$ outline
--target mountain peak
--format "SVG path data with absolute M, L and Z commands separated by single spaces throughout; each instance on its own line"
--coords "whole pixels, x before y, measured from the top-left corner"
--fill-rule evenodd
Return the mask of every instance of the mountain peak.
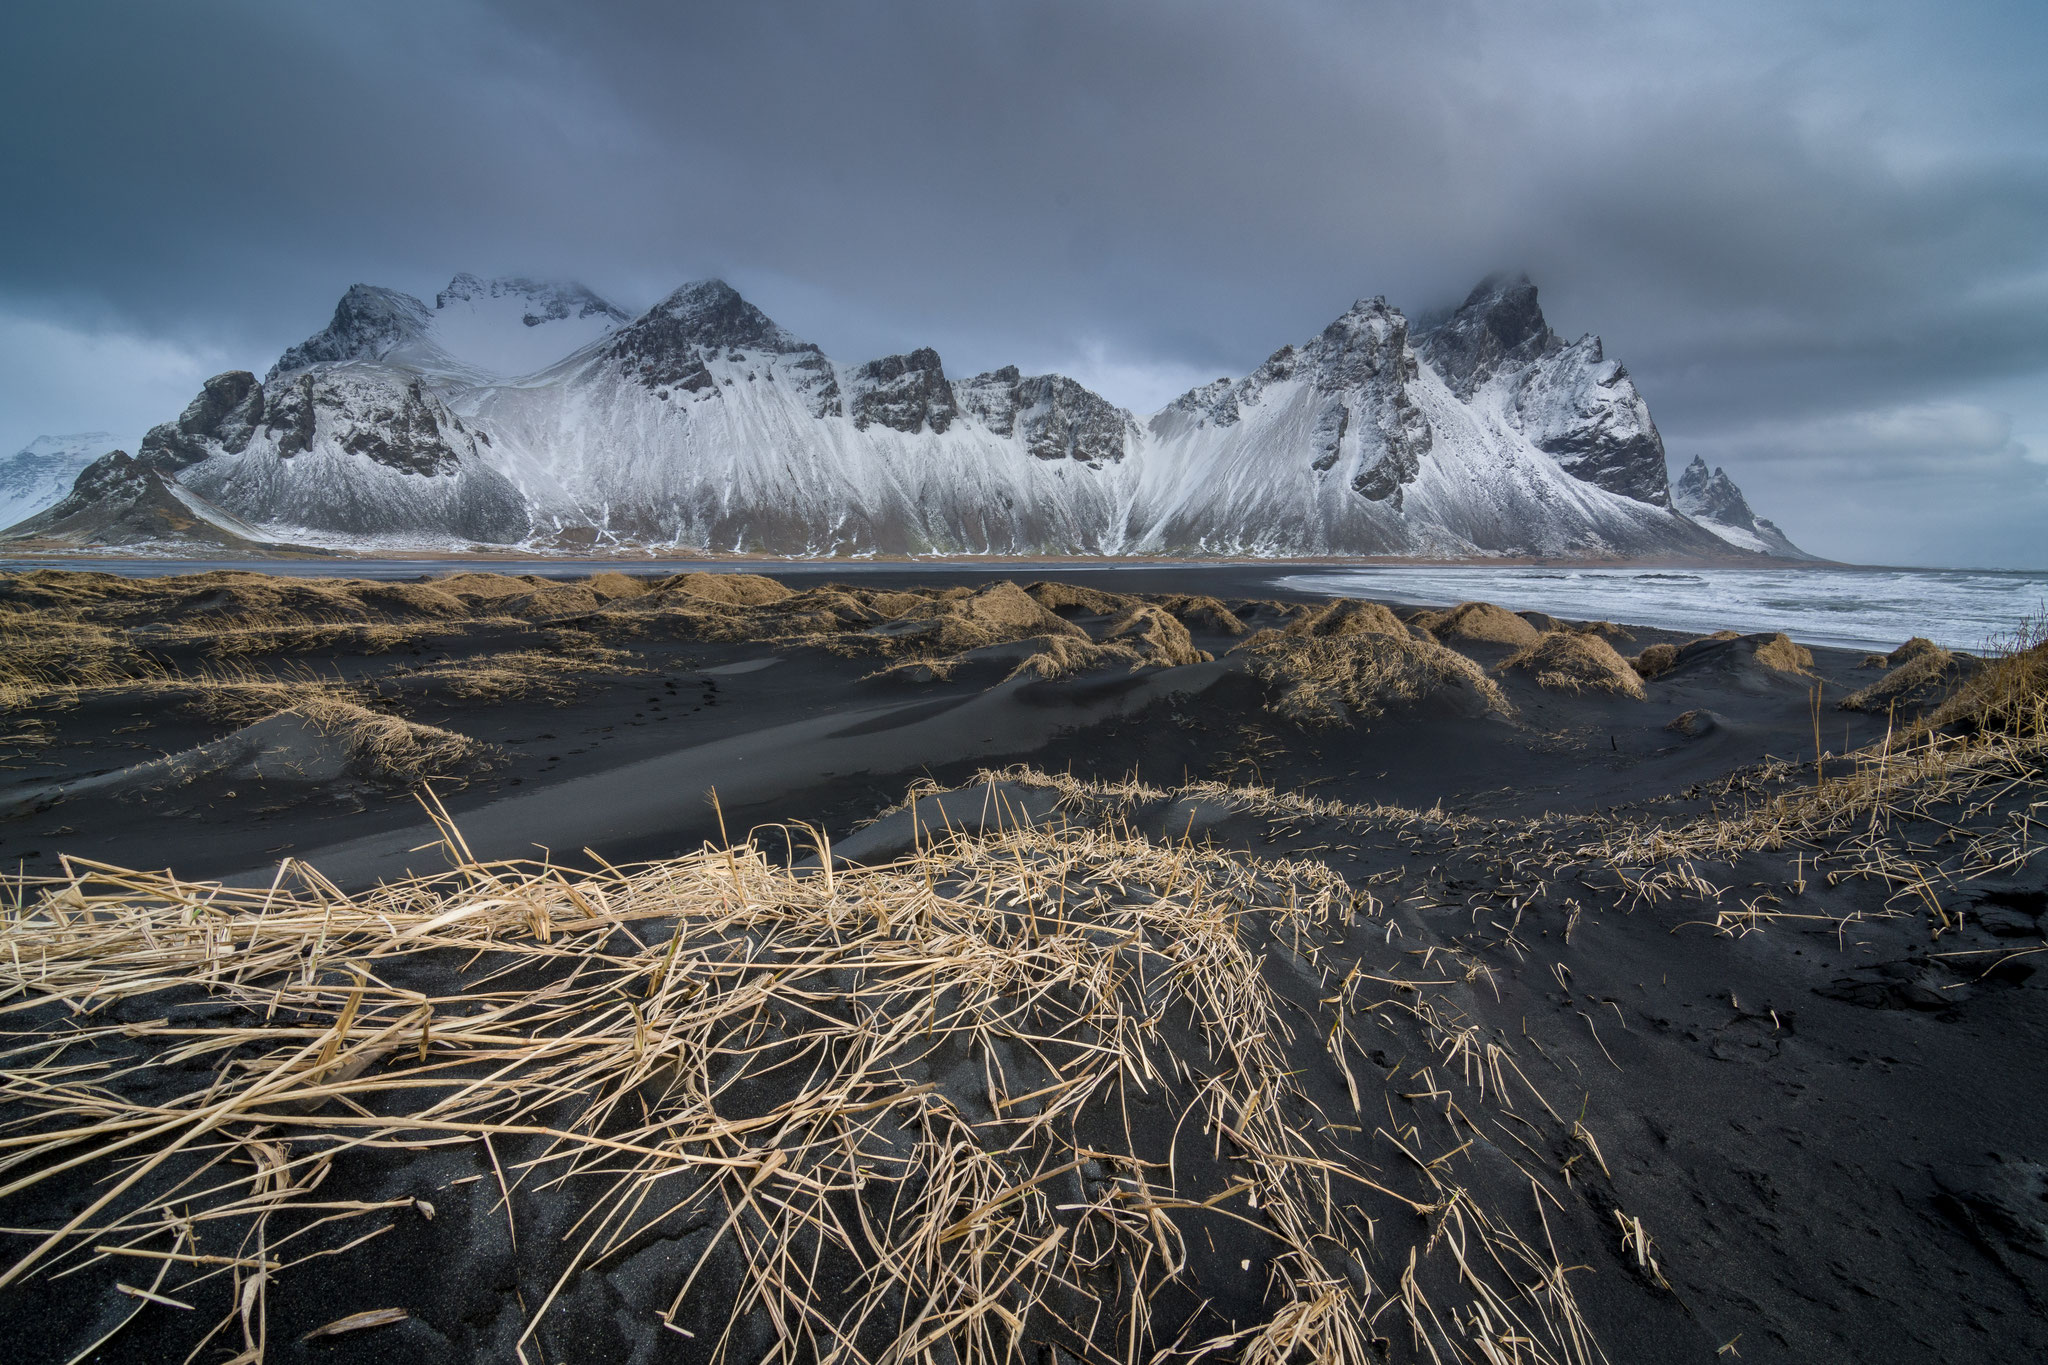
M 1671 507 L 1740 547 L 1788 558 L 1807 559 L 1813 557 L 1795 546 L 1773 522 L 1756 516 L 1743 493 L 1722 467 L 1710 469 L 1702 456 L 1695 455 L 1671 487 Z
M 40 435 L 14 454 L 0 459 L 0 527 L 11 526 L 63 498 L 71 489 L 78 474 L 111 448 L 114 439 L 108 432 L 88 432 L 63 435 Z
M 776 324 L 725 281 L 714 278 L 685 284 L 657 304 L 642 321 L 660 315 L 679 333 L 700 345 L 738 347 L 769 345 L 782 331 Z
M 264 379 L 267 384 L 281 375 L 316 364 L 380 358 L 402 343 L 425 336 L 432 322 L 432 311 L 419 299 L 396 290 L 359 283 L 350 286 L 340 300 L 326 329 L 285 351 Z
M 1499 370 L 1533 360 L 1560 344 L 1542 314 L 1536 287 L 1524 272 L 1495 272 L 1482 279 L 1453 313 L 1431 327 L 1419 338 L 1424 356 L 1459 397 L 1467 399 Z

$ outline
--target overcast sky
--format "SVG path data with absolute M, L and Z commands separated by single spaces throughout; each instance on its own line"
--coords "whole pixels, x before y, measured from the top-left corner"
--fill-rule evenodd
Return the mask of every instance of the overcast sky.
M 1577 3 L 1567 0 L 832 4 L 505 0 L 17 1 L 0 22 L 0 450 L 42 435 L 103 428 L 130 444 L 221 368 L 265 369 L 285 346 L 319 329 L 350 282 L 379 282 L 429 296 L 456 271 L 580 279 L 635 311 L 684 281 L 716 274 L 843 362 L 933 344 L 956 377 L 1006 363 L 1065 372 L 1140 412 L 1312 334 L 1356 298 L 1382 294 L 1412 316 L 1455 301 L 1490 269 L 1528 270 L 1558 332 L 1599 332 L 1648 397 L 1676 469 L 1697 452 L 1728 468 L 1759 509 L 1814 552 L 1866 562 L 2048 568 L 2048 4 L 2015 3 Z

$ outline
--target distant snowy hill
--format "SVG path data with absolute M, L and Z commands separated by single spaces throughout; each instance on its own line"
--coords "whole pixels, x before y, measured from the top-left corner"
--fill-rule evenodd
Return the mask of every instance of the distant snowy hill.
M 579 286 L 457 276 L 432 302 L 367 285 L 350 288 L 325 329 L 287 351 L 261 382 L 245 371 L 216 376 L 178 419 L 150 431 L 135 461 L 273 540 L 356 546 L 620 544 L 796 555 L 956 553 L 1676 557 L 1737 560 L 1797 550 L 1736 519 L 1706 518 L 1674 503 L 1661 439 L 1635 383 L 1591 335 L 1569 343 L 1550 330 L 1526 278 L 1490 277 L 1453 313 L 1420 331 L 1381 298 L 1355 304 L 1314 337 L 1280 349 L 1249 375 L 1199 387 L 1143 420 L 1065 377 L 1003 369 L 955 379 L 930 348 L 841 365 L 716 280 L 686 285 L 635 319 Z
M 76 478 L 92 461 L 112 448 L 114 438 L 105 431 L 56 436 L 41 435 L 13 455 L 0 459 L 0 526 L 10 526 L 59 501 L 70 491 Z

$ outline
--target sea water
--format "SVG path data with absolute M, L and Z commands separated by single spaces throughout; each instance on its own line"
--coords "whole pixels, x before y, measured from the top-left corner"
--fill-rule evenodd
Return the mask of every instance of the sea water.
M 1782 631 L 1805 644 L 1888 650 L 1917 634 L 1950 648 L 1978 651 L 1994 646 L 2026 617 L 2048 613 L 2048 572 L 1843 568 L 1699 569 L 1419 566 L 1374 566 L 1297 572 L 1276 576 L 1274 584 L 1287 590 L 1369 598 L 1411 605 L 1445 605 L 1476 599 L 1574 620 L 1597 619 L 1682 631 Z

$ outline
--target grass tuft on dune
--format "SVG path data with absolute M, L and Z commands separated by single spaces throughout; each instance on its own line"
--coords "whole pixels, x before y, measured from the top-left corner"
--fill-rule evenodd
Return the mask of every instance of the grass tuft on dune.
M 1475 601 L 1463 603 L 1449 610 L 1422 612 L 1412 620 L 1437 637 L 1484 643 L 1522 647 L 1535 643 L 1539 636 L 1538 630 L 1524 618 L 1491 603 Z
M 1600 635 L 1559 630 L 1548 632 L 1534 643 L 1518 651 L 1497 667 L 1496 672 L 1512 669 L 1530 672 L 1542 688 L 1578 693 L 1589 691 L 1612 693 L 1644 701 L 1646 694 L 1641 677 Z
M 1405 632 L 1399 636 L 1363 633 L 1328 637 L 1293 637 L 1277 631 L 1262 631 L 1235 651 L 1247 655 L 1252 672 L 1273 691 L 1272 710 L 1307 726 L 1338 726 L 1357 718 L 1374 719 L 1394 709 L 1440 700 L 1505 715 L 1513 712 L 1503 692 L 1479 665 L 1442 645 L 1409 636 Z

